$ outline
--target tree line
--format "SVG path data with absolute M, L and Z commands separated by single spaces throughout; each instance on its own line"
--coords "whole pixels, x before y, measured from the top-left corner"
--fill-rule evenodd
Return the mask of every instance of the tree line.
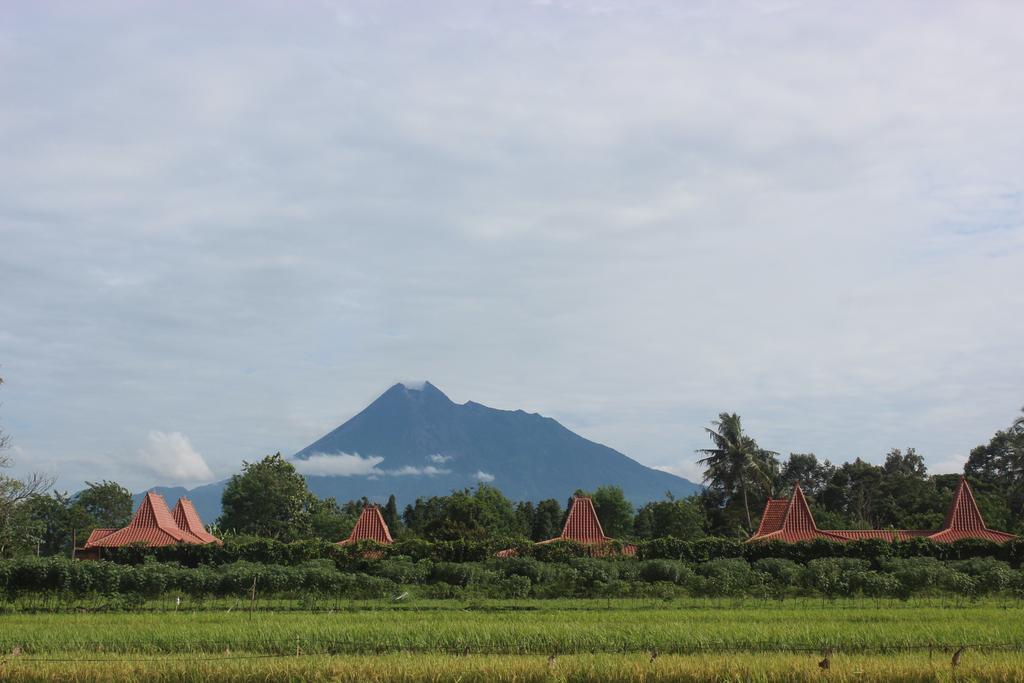
M 700 450 L 706 488 L 701 498 L 709 534 L 745 537 L 755 530 L 767 499 L 787 495 L 797 481 L 803 488 L 820 529 L 940 529 L 961 474 L 928 474 L 923 457 L 913 448 L 889 450 L 880 466 L 859 458 L 836 466 L 812 453 L 791 453 L 785 460 L 776 452 L 761 447 L 755 439 L 743 430 L 740 416 L 723 412 L 707 431 L 712 446 Z M 988 442 L 971 450 L 964 472 L 973 488 L 976 499 L 989 527 L 1020 534 L 1024 531 L 1024 416 L 1019 416 L 1007 429 L 998 431 Z
M 879 466 L 858 458 L 836 466 L 812 453 L 791 453 L 784 459 L 744 431 L 739 414 L 723 413 L 705 431 L 711 443 L 698 451 L 705 487 L 700 494 L 680 499 L 670 495 L 635 508 L 616 485 L 574 493 L 590 495 L 606 535 L 628 542 L 665 538 L 689 541 L 709 537 L 744 539 L 756 528 L 767 498 L 787 495 L 798 480 L 805 491 L 819 527 L 839 529 L 882 528 L 939 529 L 961 475 L 928 473 L 923 457 L 913 448 L 891 450 Z M 222 495 L 222 514 L 210 530 L 224 538 L 261 537 L 283 542 L 311 539 L 334 542 L 347 537 L 367 500 L 340 501 L 315 497 L 296 468 L 278 453 L 244 465 L 229 481 Z M 0 474 L 0 557 L 29 554 L 70 556 L 73 544 L 81 545 L 92 529 L 125 527 L 132 515 L 132 499 L 129 490 L 113 481 L 90 482 L 76 495 L 49 490 L 52 482 L 39 475 L 18 479 Z M 381 508 L 394 538 L 439 542 L 459 540 L 514 539 L 537 541 L 558 537 L 568 511 L 569 500 L 511 501 L 493 486 L 485 484 L 444 495 L 416 498 L 401 511 L 393 494 Z M 971 451 L 965 470 L 989 527 L 1017 533 L 1024 532 L 1024 415 Z M 0 451 L 0 468 L 11 464 Z M 6 446 L 9 438 L 0 431 L 0 446 Z

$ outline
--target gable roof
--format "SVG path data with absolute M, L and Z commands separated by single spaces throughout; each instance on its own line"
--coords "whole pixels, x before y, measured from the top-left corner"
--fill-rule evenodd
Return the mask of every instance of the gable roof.
M 756 535 L 764 535 L 780 531 L 782 528 L 784 519 L 789 506 L 789 499 L 769 499 L 759 525 Z
M 367 505 L 363 509 L 349 537 L 337 543 L 342 546 L 350 545 L 365 540 L 371 540 L 383 544 L 393 544 L 393 538 L 380 510 L 376 505 Z
M 821 530 L 817 527 L 799 482 L 797 482 L 789 499 L 769 499 L 757 533 L 748 540 L 779 540 L 787 542 L 805 541 L 820 538 L 828 540 L 845 540 L 831 532 Z
M 162 496 L 153 492 L 147 492 L 127 527 L 96 538 L 92 534 L 84 547 L 118 547 L 140 543 L 149 546 L 162 546 L 180 543 L 189 543 L 200 544 L 205 543 L 193 534 L 178 527 Z
M 987 529 L 966 478 L 962 478 L 947 515 L 944 527 L 938 531 L 918 530 L 818 530 L 799 482 L 795 483 L 790 499 L 770 499 L 767 503 L 758 530 L 747 541 L 776 540 L 787 542 L 805 541 L 819 538 L 838 541 L 877 539 L 899 541 L 923 537 L 936 542 L 950 542 L 965 538 L 976 538 L 1000 543 L 1016 538 L 1013 534 Z
M 85 547 L 90 547 L 95 541 L 108 535 L 118 530 L 115 528 L 97 528 L 92 530 L 85 543 Z
M 1012 534 L 988 529 L 975 499 L 965 477 L 962 477 L 948 511 L 943 529 L 929 536 L 930 540 L 941 542 L 950 542 L 965 538 L 977 538 L 997 542 L 1005 542 L 1016 537 Z
M 591 498 L 584 496 L 572 496 L 569 511 L 561 533 L 558 537 L 537 542 L 537 546 L 554 543 L 561 541 L 572 541 L 580 544 L 605 547 L 594 550 L 595 554 L 606 556 L 619 551 L 607 544 L 615 540 L 605 535 Z M 621 555 L 634 555 L 638 549 L 635 545 L 624 542 L 621 546 Z M 514 548 L 510 548 L 497 552 L 496 557 L 514 557 L 517 553 Z
M 175 523 L 178 528 L 186 532 L 190 533 L 204 543 L 215 543 L 219 545 L 223 545 L 222 541 L 211 534 L 207 531 L 194 506 L 188 498 L 182 497 L 178 500 L 172 512 L 172 516 Z
M 561 534 L 559 538 L 571 540 L 581 543 L 589 543 L 602 542 L 610 539 L 605 535 L 591 498 L 583 496 L 574 496 Z
M 586 496 L 573 496 L 567 517 L 561 533 L 558 537 L 539 542 L 538 544 L 547 544 L 566 540 L 587 545 L 594 545 L 605 544 L 615 540 L 605 535 L 591 498 Z M 626 555 L 633 555 L 636 551 L 636 546 L 628 543 L 622 545 L 622 553 Z

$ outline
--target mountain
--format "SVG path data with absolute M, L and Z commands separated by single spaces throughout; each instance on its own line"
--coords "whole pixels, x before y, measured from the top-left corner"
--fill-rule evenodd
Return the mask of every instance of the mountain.
M 397 383 L 356 416 L 295 454 L 292 459 L 298 470 L 306 474 L 310 489 L 320 497 L 335 496 L 340 502 L 365 496 L 380 501 L 393 493 L 403 506 L 420 496 L 439 495 L 483 482 L 492 484 L 513 500 L 567 499 L 576 489 L 591 490 L 606 484 L 619 485 L 634 505 L 662 498 L 668 490 L 679 498 L 700 491 L 700 486 L 685 479 L 647 467 L 610 448 L 581 437 L 550 418 L 520 410 L 497 410 L 472 401 L 457 405 L 429 381 L 419 385 Z M 217 482 L 187 492 L 206 522 L 212 522 L 219 514 L 220 493 L 226 482 Z M 171 504 L 183 493 L 182 489 L 159 489 Z

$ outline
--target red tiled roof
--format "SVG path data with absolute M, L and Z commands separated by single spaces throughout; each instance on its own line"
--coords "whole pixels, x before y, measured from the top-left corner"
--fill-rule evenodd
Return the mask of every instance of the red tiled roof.
M 943 529 L 929 536 L 930 540 L 941 542 L 950 542 L 966 538 L 976 538 L 1001 543 L 1016 537 L 1012 534 L 988 529 L 985 523 L 972 492 L 965 478 L 962 478 L 949 509 Z
M 902 541 L 917 537 L 925 537 L 933 533 L 932 531 L 909 530 L 881 529 L 883 530 L 830 530 L 829 534 L 840 536 L 847 540 L 880 539 L 890 541 L 896 540 Z
M 829 532 L 818 529 L 801 488 L 797 482 L 789 499 L 774 499 L 769 501 L 762 519 L 762 524 L 757 533 L 749 540 L 780 540 L 786 542 L 804 541 L 820 538 L 828 540 L 845 540 Z M 771 530 L 762 533 L 761 526 Z
M 784 518 L 789 506 L 789 499 L 769 499 L 767 504 L 756 534 L 761 535 L 781 531 Z
M 768 501 L 757 532 L 747 541 L 777 540 L 792 542 L 821 538 L 840 541 L 871 539 L 881 539 L 890 541 L 924 537 L 937 542 L 949 542 L 966 538 L 975 538 L 1001 543 L 1015 538 L 1013 534 L 987 529 L 966 479 L 962 478 L 949 510 L 944 527 L 940 531 L 912 530 L 822 530 L 817 528 L 801 487 L 797 482 L 789 499 L 772 499 Z
M 188 498 L 182 497 L 178 500 L 172 512 L 172 516 L 177 527 L 182 530 L 190 533 L 204 543 L 215 543 L 219 545 L 223 545 L 222 541 L 211 534 L 207 531 L 194 506 Z
M 96 541 L 118 530 L 114 528 L 97 528 L 93 529 L 85 543 L 85 547 L 88 547 Z
M 95 539 L 90 538 L 85 547 L 118 547 L 141 543 L 148 546 L 162 546 L 180 543 L 203 544 L 203 541 L 191 533 L 180 529 L 176 524 L 162 496 L 153 492 L 147 492 L 133 518 L 127 527 Z
M 393 538 L 379 508 L 373 504 L 364 507 L 352 531 L 347 539 L 340 541 L 338 545 L 344 546 L 353 544 L 363 540 L 371 540 L 383 544 L 393 544 Z
M 560 538 L 572 540 L 581 543 L 592 543 L 610 540 L 604 533 L 592 501 L 589 497 L 577 496 L 572 499 L 572 504 L 562 531 Z
M 592 501 L 588 496 L 573 496 L 569 512 L 561 534 L 557 537 L 543 541 L 537 544 L 548 544 L 563 541 L 570 541 L 587 545 L 604 545 L 615 540 L 605 535 Z M 632 555 L 636 553 L 636 546 L 631 544 L 623 544 L 621 550 L 623 555 Z M 497 552 L 497 557 L 507 557 L 515 555 L 515 549 L 510 549 Z

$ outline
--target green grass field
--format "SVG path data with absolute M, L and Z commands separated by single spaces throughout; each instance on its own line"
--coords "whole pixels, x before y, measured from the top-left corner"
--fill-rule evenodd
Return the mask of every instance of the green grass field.
M 345 681 L 724 680 L 746 681 L 839 680 L 955 680 L 1014 681 L 1024 680 L 1024 609 L 989 603 L 960 608 L 911 603 L 880 607 L 846 602 L 767 605 L 762 603 L 686 604 L 599 600 L 467 604 L 434 600 L 398 608 L 366 603 L 335 612 L 284 612 L 206 611 L 200 612 L 8 614 L 0 617 L 0 651 L 8 653 L 0 663 L 1 680 L 341 680 Z M 950 661 L 954 649 L 967 645 L 955 672 Z M 817 666 L 824 650 L 832 653 L 827 674 Z

